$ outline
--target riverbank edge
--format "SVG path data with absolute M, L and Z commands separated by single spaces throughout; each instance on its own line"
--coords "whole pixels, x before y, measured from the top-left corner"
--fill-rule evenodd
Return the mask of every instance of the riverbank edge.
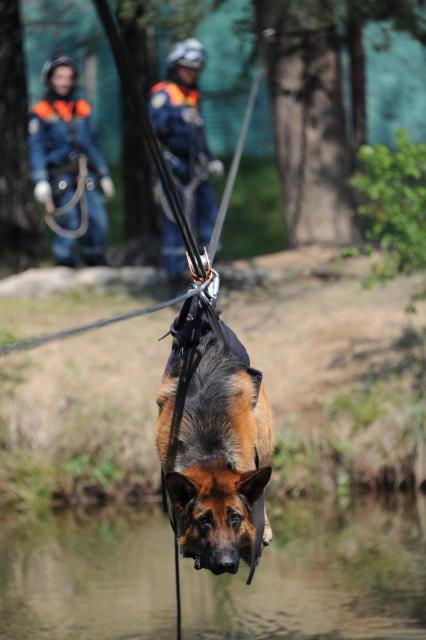
M 351 493 L 408 492 L 426 490 L 426 405 L 425 401 L 426 369 L 426 334 L 412 330 L 394 345 L 398 358 L 385 367 L 390 371 L 370 374 L 358 384 L 343 390 L 330 402 L 324 403 L 320 410 L 323 416 L 321 428 L 312 433 L 307 431 L 308 421 L 296 416 L 287 416 L 279 426 L 273 463 L 274 473 L 268 493 L 274 501 L 309 496 L 333 495 L 345 501 Z M 73 449 L 57 457 L 54 463 L 33 456 L 29 435 L 16 432 L 13 450 L 0 438 L 0 504 L 19 511 L 51 509 L 57 506 L 98 505 L 113 503 L 139 504 L 159 501 L 159 466 L 156 462 L 153 443 L 148 444 L 144 459 L 135 453 L 128 455 L 138 436 L 124 431 L 112 431 L 111 424 L 123 423 L 129 416 L 115 412 L 114 407 L 103 406 L 100 413 L 88 413 L 91 423 L 100 422 L 99 433 L 90 433 L 90 441 L 84 433 Z M 325 252 L 321 260 L 313 249 L 300 255 L 286 253 L 286 276 L 291 281 L 318 278 L 327 282 L 338 279 L 362 281 L 371 264 L 366 259 L 337 261 L 333 258 L 334 252 Z M 266 273 L 270 284 L 284 275 L 280 258 L 280 269 L 274 270 L 276 255 L 262 258 L 253 267 L 249 281 L 265 283 Z M 12 402 L 17 386 L 21 385 L 22 371 L 29 364 L 17 359 L 14 369 L 9 366 L 0 371 L 3 383 L 9 384 Z M 75 426 L 85 422 L 72 403 L 66 409 L 75 410 L 61 446 L 69 446 L 68 436 L 76 436 Z M 69 361 L 67 383 L 79 374 L 75 362 Z M 123 435 L 130 441 L 125 456 L 120 456 Z M 247 279 L 247 263 L 234 264 Z M 146 421 L 154 425 L 155 417 L 151 414 Z M 75 302 L 70 294 L 68 305 Z

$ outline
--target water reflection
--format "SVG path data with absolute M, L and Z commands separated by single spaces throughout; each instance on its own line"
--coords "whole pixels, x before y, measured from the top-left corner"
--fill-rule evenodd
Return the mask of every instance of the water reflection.
M 359 501 L 349 509 L 341 510 L 333 504 L 289 503 L 281 514 L 277 508 L 274 519 L 275 541 L 266 551 L 251 588 L 244 585 L 248 570 L 244 567 L 237 576 L 213 576 L 204 571 L 195 572 L 190 561 L 181 561 L 184 640 L 262 640 L 405 640 L 426 638 L 426 502 L 423 497 L 415 502 L 399 498 L 385 504 L 370 500 Z M 168 640 L 175 637 L 175 611 L 172 537 L 168 522 L 157 511 L 119 514 L 106 511 L 95 514 L 67 514 L 50 518 L 44 522 L 7 519 L 0 529 L 0 640 Z

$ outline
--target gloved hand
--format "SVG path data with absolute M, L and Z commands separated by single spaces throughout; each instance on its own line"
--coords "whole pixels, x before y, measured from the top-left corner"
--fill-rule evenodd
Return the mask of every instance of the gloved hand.
M 108 200 L 114 197 L 115 193 L 115 188 L 112 179 L 108 176 L 104 176 L 99 180 L 100 184 L 103 194 L 107 200 Z
M 154 201 L 156 205 L 160 206 L 162 202 L 162 188 L 160 182 L 157 180 L 154 185 L 152 190 L 153 196 Z
M 34 192 L 34 196 L 37 201 L 42 204 L 45 204 L 52 201 L 52 190 L 50 184 L 47 180 L 41 180 L 35 185 Z
M 223 175 L 224 171 L 224 166 L 221 160 L 217 159 L 214 159 L 209 162 L 208 166 L 208 170 L 211 175 L 215 177 L 220 177 Z

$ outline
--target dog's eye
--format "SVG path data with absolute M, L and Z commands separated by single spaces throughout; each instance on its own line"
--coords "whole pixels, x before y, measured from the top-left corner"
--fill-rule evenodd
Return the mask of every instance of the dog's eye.
M 212 519 L 210 515 L 206 514 L 198 519 L 196 523 L 201 535 L 208 535 L 212 527 Z
M 235 529 L 237 529 L 240 525 L 242 520 L 242 516 L 238 513 L 236 512 L 232 512 L 229 517 L 231 526 Z

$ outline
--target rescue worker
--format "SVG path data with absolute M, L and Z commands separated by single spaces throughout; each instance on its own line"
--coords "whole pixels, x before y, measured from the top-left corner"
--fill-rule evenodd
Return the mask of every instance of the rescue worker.
M 68 237 L 80 227 L 83 204 L 87 218 L 87 230 L 80 240 L 80 248 L 83 260 L 89 266 L 106 265 L 105 255 L 106 247 L 107 219 L 101 196 L 96 185 L 97 178 L 105 198 L 112 198 L 115 190 L 107 166 L 96 141 L 91 118 L 91 106 L 86 100 L 78 99 L 75 94 L 78 71 L 76 62 L 69 54 L 58 52 L 46 61 L 41 74 L 46 87 L 45 98 L 36 103 L 30 110 L 28 139 L 32 180 L 35 184 L 34 193 L 36 200 L 44 205 L 48 212 L 63 206 L 66 211 L 55 219 L 60 227 L 66 230 L 65 234 L 54 233 L 52 243 L 53 260 L 55 265 L 73 267 L 77 266 L 76 237 Z M 82 157 L 87 158 L 88 171 L 81 200 L 67 210 L 76 188 Z
M 150 93 L 150 116 L 158 137 L 161 142 L 192 230 L 197 234 L 200 250 L 209 243 L 217 214 L 217 205 L 214 191 L 208 176 L 219 176 L 223 174 L 223 164 L 210 153 L 206 140 L 204 123 L 200 109 L 200 92 L 197 85 L 198 77 L 206 62 L 206 54 L 202 45 L 198 40 L 191 38 L 179 43 L 173 47 L 166 60 L 167 68 L 167 79 L 153 86 Z M 184 244 L 178 227 L 175 223 L 164 196 L 160 191 L 163 215 L 162 244 L 162 263 L 168 275 L 172 294 L 181 292 L 183 284 L 183 274 L 186 265 Z

